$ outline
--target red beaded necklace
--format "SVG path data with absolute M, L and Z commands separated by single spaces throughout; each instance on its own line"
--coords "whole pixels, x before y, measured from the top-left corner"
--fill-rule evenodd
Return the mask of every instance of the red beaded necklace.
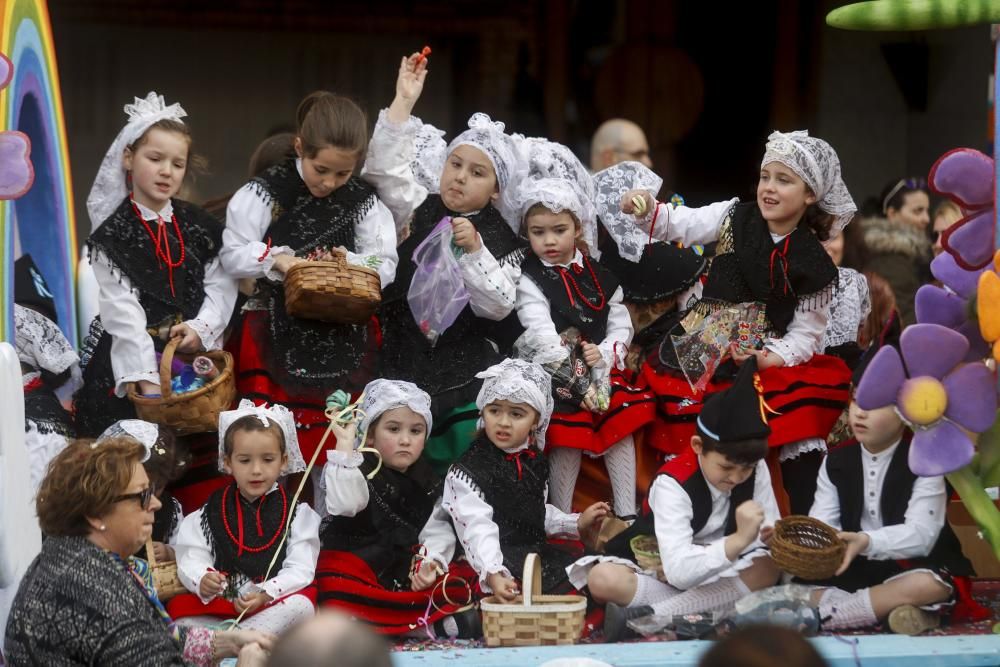
M 582 255 L 584 264 L 587 268 L 600 297 L 598 305 L 592 304 L 581 291 L 578 284 L 573 276 L 571 271 L 564 267 L 558 267 L 561 276 L 571 305 L 575 305 L 574 297 L 570 289 L 570 283 L 584 305 L 595 311 L 601 311 L 604 307 L 606 303 L 606 297 L 590 261 L 586 255 Z M 574 266 L 577 271 L 582 270 Z
M 157 259 L 165 263 L 167 267 L 171 295 L 176 297 L 173 278 L 173 270 L 181 266 L 185 259 L 185 246 L 183 237 L 175 215 L 171 213 L 171 221 L 179 244 L 180 256 L 175 263 L 171 256 L 168 233 L 162 218 L 158 217 L 157 231 L 155 235 L 149 224 L 142 215 L 135 201 L 130 194 L 130 200 L 134 212 L 144 226 L 152 241 Z
M 274 544 L 283 531 L 287 517 L 287 497 L 284 489 L 280 484 L 278 488 L 282 501 L 282 517 L 274 534 L 267 543 L 259 547 L 251 547 L 245 544 L 243 538 L 243 518 L 242 507 L 238 496 L 235 500 L 238 526 L 237 531 L 238 535 L 234 535 L 230 526 L 226 508 L 228 495 L 231 489 L 236 487 L 236 483 L 224 489 L 222 499 L 222 512 L 223 524 L 228 536 L 238 547 L 237 558 L 245 551 L 252 553 L 259 553 L 268 549 Z M 257 511 L 256 519 L 258 535 L 263 538 L 263 530 L 260 518 L 260 512 L 267 496 L 261 498 Z

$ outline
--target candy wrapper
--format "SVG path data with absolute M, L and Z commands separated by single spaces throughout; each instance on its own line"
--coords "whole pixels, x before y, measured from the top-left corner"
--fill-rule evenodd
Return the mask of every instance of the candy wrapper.
M 694 391 L 703 391 L 718 368 L 728 356 L 731 343 L 737 343 L 740 347 L 748 349 L 760 349 L 767 334 L 767 323 L 764 303 L 750 302 L 720 309 L 702 318 L 693 311 L 684 321 L 685 334 L 671 337 L 680 368 Z
M 569 328 L 557 337 L 545 337 L 526 332 L 514 343 L 516 357 L 537 363 L 543 366 L 552 377 L 554 398 L 577 405 L 581 404 L 586 397 L 596 408 L 595 412 L 604 412 L 608 409 L 610 398 L 610 368 L 589 368 L 584 360 L 582 348 L 583 341 L 579 329 Z

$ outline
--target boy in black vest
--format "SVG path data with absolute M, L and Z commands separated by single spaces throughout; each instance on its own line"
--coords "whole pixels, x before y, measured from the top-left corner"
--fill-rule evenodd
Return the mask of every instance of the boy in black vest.
M 951 598 L 955 587 L 953 578 L 972 575 L 972 569 L 946 519 L 947 490 L 943 477 L 918 477 L 909 470 L 908 459 L 911 435 L 892 404 L 865 411 L 853 400 L 849 409 L 849 423 L 857 439 L 831 450 L 820 469 L 816 492 L 810 515 L 842 531 L 839 536 L 848 544 L 843 563 L 834 577 L 820 584 L 828 587 L 813 593 L 825 630 L 871 626 L 887 618 L 890 629 L 896 633 L 914 635 L 939 625 L 938 609 Z M 881 382 L 880 378 L 865 376 L 862 382 Z M 855 383 L 861 376 L 863 366 L 855 372 Z
M 608 545 L 607 552 L 621 558 L 587 557 L 570 567 L 570 577 L 575 585 L 589 564 L 586 583 L 595 600 L 607 603 L 605 629 L 607 642 L 622 638 L 629 620 L 654 615 L 669 623 L 674 615 L 728 610 L 735 602 L 752 591 L 774 585 L 779 573 L 763 544 L 769 540 L 779 513 L 764 458 L 768 450 L 767 407 L 759 393 L 755 359 L 749 359 L 742 367 L 732 387 L 708 399 L 697 421 L 697 435 L 691 437 L 691 448 L 662 466 L 651 485 L 644 516 Z M 655 532 L 666 583 L 633 565 L 628 542 L 634 535 Z

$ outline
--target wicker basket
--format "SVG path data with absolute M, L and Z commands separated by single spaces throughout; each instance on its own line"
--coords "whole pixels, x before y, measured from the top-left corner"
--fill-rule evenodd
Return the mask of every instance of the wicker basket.
M 666 580 L 662 567 L 662 563 L 659 554 L 658 544 L 655 536 L 647 535 L 637 535 L 630 540 L 629 544 L 635 556 L 637 565 L 645 570 L 654 571 L 659 580 L 665 582 Z
M 146 554 L 154 587 L 161 602 L 165 602 L 180 593 L 187 591 L 180 581 L 177 572 L 177 563 L 173 561 L 165 563 L 158 563 L 154 555 L 152 538 L 146 541 Z
M 846 545 L 837 535 L 836 531 L 827 524 L 807 516 L 793 515 L 778 521 L 775 526 L 774 535 L 770 543 L 771 557 L 782 570 L 802 579 L 809 580 L 817 580 L 826 579 L 833 576 L 843 561 Z
M 488 647 L 557 645 L 574 644 L 579 638 L 583 629 L 586 610 L 586 598 L 578 595 L 540 595 L 535 592 L 541 590 L 541 564 L 538 554 L 530 553 L 525 560 L 523 575 L 523 595 L 517 597 L 513 603 L 501 603 L 494 597 L 485 598 L 481 603 L 484 636 Z
M 368 322 L 381 302 L 381 284 L 378 272 L 372 269 L 350 265 L 342 255 L 337 254 L 333 261 L 310 261 L 297 264 L 287 271 L 284 281 L 286 311 L 290 316 L 333 323 L 360 324 Z
M 234 377 L 232 356 L 227 352 L 219 350 L 204 353 L 219 369 L 219 375 L 200 389 L 180 394 L 173 394 L 171 386 L 171 364 L 180 338 L 175 337 L 166 344 L 160 364 L 161 397 L 146 397 L 131 390 L 129 396 L 140 419 L 171 427 L 180 435 L 217 431 L 219 413 L 228 409 L 237 396 Z

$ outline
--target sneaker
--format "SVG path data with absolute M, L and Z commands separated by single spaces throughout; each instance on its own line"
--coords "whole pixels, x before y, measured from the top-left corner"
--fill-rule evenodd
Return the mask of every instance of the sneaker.
M 612 643 L 618 642 L 624 639 L 633 638 L 637 636 L 627 625 L 628 621 L 650 615 L 654 612 L 651 607 L 647 605 L 632 607 L 624 607 L 608 601 L 605 608 L 604 631 L 605 642 Z
M 940 626 L 940 615 L 911 605 L 903 605 L 892 610 L 888 617 L 888 626 L 893 633 L 911 636 L 916 636 L 926 631 Z

